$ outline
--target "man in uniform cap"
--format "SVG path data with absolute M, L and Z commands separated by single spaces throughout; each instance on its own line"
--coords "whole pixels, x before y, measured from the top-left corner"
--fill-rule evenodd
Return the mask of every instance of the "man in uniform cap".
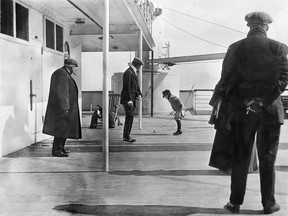
M 286 88 L 288 81 L 288 65 L 287 56 L 288 50 L 286 45 L 277 41 L 267 38 L 268 24 L 272 23 L 272 18 L 267 14 L 263 12 L 254 12 L 246 15 L 245 19 L 250 30 L 246 38 L 236 42 L 230 45 L 223 62 L 221 77 L 215 88 L 215 92 L 221 97 L 225 97 L 227 101 L 231 106 L 230 111 L 227 115 L 231 126 L 232 164 L 230 201 L 223 207 L 233 213 L 238 213 L 243 202 L 246 188 L 248 169 L 256 133 L 257 131 L 257 148 L 259 163 L 259 170 L 262 202 L 264 214 L 270 214 L 280 210 L 280 206 L 276 202 L 275 195 L 275 170 L 274 166 L 278 148 L 280 132 L 280 128 L 284 121 L 284 112 L 281 100 L 280 95 Z
M 125 113 L 125 120 L 123 132 L 123 141 L 130 142 L 134 142 L 137 140 L 133 139 L 132 139 L 130 135 L 133 123 L 134 115 L 134 109 L 136 105 L 136 101 L 140 95 L 141 97 L 142 95 L 138 83 L 137 72 L 144 63 L 140 58 L 135 57 L 127 70 L 124 72 L 123 77 L 123 87 L 122 87 L 120 103 L 123 105 Z
M 69 58 L 64 60 L 64 66 L 60 68 L 53 73 L 51 77 L 49 96 L 48 101 L 44 123 L 43 129 L 43 133 L 54 136 L 53 144 L 52 149 L 52 156 L 59 157 L 68 157 L 69 151 L 64 148 L 65 144 L 67 138 L 78 139 L 82 138 L 79 109 L 78 102 L 78 88 L 76 83 L 71 74 L 76 74 L 76 68 L 79 64 L 73 59 Z

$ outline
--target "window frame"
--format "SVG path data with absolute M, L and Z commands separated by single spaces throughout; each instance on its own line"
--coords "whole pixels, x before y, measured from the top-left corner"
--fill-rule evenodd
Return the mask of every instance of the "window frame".
M 54 21 L 48 17 L 45 16 L 43 20 L 44 24 L 43 26 L 44 30 L 44 48 L 45 50 L 49 50 L 55 52 L 59 54 L 59 53 L 64 54 L 64 27 L 58 23 Z M 54 48 L 48 47 L 47 46 L 47 22 L 46 22 L 47 20 L 52 23 L 53 23 L 53 34 Z M 56 30 L 57 26 L 62 29 L 62 51 L 58 50 L 57 47 L 57 32 Z
M 2 32 L 2 25 L 0 29 L 0 33 L 2 36 L 2 34 L 7 36 L 14 37 L 14 16 L 15 18 L 14 9 L 14 2 L 15 1 L 11 0 L 10 1 L 9 5 L 12 2 L 12 11 L 11 9 L 11 8 L 9 8 L 11 11 L 8 11 L 12 13 L 8 14 L 6 14 L 10 18 L 9 20 L 10 24 L 12 23 L 12 27 L 10 26 L 10 27 L 8 31 L 10 32 Z M 4 19 L 3 18 L 1 14 L 2 8 L 2 1 L 5 2 L 2 0 L 0 0 L 0 9 L 1 7 L 0 14 L 1 18 L 0 20 Z M 7 13 L 7 7 L 6 9 L 5 7 L 6 10 L 5 10 Z M 5 13 L 4 11 L 4 15 Z M 5 16 L 4 18 L 6 18 Z
M 47 18 L 45 18 L 44 21 L 45 25 L 44 23 L 45 35 L 44 35 L 45 37 L 45 48 L 53 50 L 55 50 L 55 23 L 49 19 Z M 48 40 L 47 33 L 48 35 L 47 28 L 47 23 L 50 22 L 53 26 L 53 31 L 51 33 L 53 32 L 53 34 L 51 38 L 52 38 L 53 43 L 53 47 L 50 47 L 50 44 L 46 43 L 48 42 L 47 38 Z
M 61 26 L 55 23 L 55 28 L 56 26 L 55 33 L 55 50 L 60 52 L 64 53 L 64 28 Z M 59 41 L 58 37 L 60 36 L 61 37 L 61 41 Z M 60 30 L 61 30 L 61 32 L 57 31 Z M 60 35 L 57 34 L 61 33 L 60 34 Z
M 15 26 L 15 38 L 20 39 L 25 41 L 29 41 L 30 28 L 29 27 L 29 18 L 30 12 L 29 8 L 24 6 L 21 4 L 17 2 L 14 2 L 15 19 L 15 24 L 14 22 Z M 21 26 L 25 28 L 25 34 L 24 38 L 21 37 L 22 33 L 22 31 L 20 35 L 19 36 L 19 32 L 17 30 L 17 5 L 21 7 L 23 8 L 21 9 L 27 10 L 27 21 L 25 23 L 26 26 L 22 25 Z M 22 16 L 21 18 L 23 18 Z
M 29 44 L 30 38 L 30 20 L 29 22 L 30 16 L 30 9 L 27 5 L 23 4 L 18 1 L 12 0 L 12 5 L 13 15 L 12 13 L 13 19 L 12 27 L 13 31 L 13 34 L 11 35 L 3 33 L 0 32 L 0 38 L 6 39 L 7 40 L 16 42 L 22 44 Z M 28 30 L 27 36 L 27 39 L 24 39 L 20 37 L 17 37 L 16 20 L 16 4 L 17 4 L 22 7 L 26 9 L 27 9 L 28 14 L 27 23 L 26 22 Z M 0 1 L 1 3 L 1 0 Z
M 68 41 L 65 41 L 64 44 L 64 52 L 63 50 L 64 55 L 64 59 L 66 59 L 70 58 L 70 46 Z

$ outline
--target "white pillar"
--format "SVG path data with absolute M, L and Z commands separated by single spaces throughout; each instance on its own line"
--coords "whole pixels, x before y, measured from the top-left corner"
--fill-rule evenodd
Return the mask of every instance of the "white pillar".
M 109 0 L 105 0 L 104 3 L 104 10 L 103 31 L 103 87 L 102 104 L 103 108 L 102 113 L 102 121 L 103 139 L 102 143 L 103 161 L 103 171 L 108 172 L 109 170 L 109 129 L 108 125 L 109 107 L 109 99 L 108 80 L 108 76 L 109 68 L 108 70 L 109 60 Z
M 142 97 L 139 97 L 138 110 L 138 115 L 139 119 L 138 123 L 139 129 L 142 129 Z M 142 52 L 142 29 L 139 29 L 139 48 L 138 55 L 139 55 L 138 57 L 142 60 L 143 60 L 142 57 L 143 59 Z M 138 81 L 141 93 L 142 91 L 142 71 L 143 65 L 141 68 L 140 66 L 138 77 Z

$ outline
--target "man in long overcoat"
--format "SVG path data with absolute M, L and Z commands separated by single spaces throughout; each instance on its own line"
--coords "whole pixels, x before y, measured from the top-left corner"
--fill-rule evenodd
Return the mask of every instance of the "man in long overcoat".
M 136 105 L 136 101 L 142 94 L 139 87 L 138 82 L 137 74 L 136 73 L 139 68 L 144 64 L 142 60 L 139 58 L 135 57 L 132 62 L 132 63 L 128 69 L 124 72 L 123 77 L 123 85 L 122 89 L 121 94 L 120 104 L 122 104 L 124 108 L 125 114 L 125 120 L 123 134 L 123 141 L 130 142 L 134 142 L 137 140 L 133 139 L 132 139 L 130 135 L 133 123 L 134 115 L 134 109 Z
M 224 207 L 234 213 L 238 213 L 241 205 L 243 202 L 246 188 L 248 169 L 256 133 L 257 131 L 257 148 L 259 163 L 260 182 L 262 202 L 264 214 L 270 214 L 280 210 L 280 205 L 276 203 L 275 195 L 275 170 L 274 166 L 278 149 L 280 132 L 280 128 L 284 121 L 284 110 L 280 95 L 286 88 L 288 81 L 288 65 L 287 56 L 288 50 L 286 45 L 277 41 L 267 38 L 268 24 L 272 23 L 272 19 L 268 14 L 261 12 L 254 12 L 246 15 L 245 19 L 250 30 L 246 38 L 230 45 L 223 63 L 222 76 L 216 88 L 225 96 L 226 100 L 232 107 L 233 112 L 229 114 L 229 121 L 231 128 L 232 159 L 231 188 L 230 200 Z
M 78 66 L 77 62 L 73 59 L 65 59 L 63 67 L 58 69 L 52 74 L 51 78 L 49 95 L 43 129 L 43 133 L 54 136 L 52 151 L 52 155 L 58 157 L 68 157 L 69 151 L 64 148 L 65 144 L 67 138 L 78 139 L 82 138 L 80 118 L 78 102 L 78 88 L 76 83 L 71 74 L 76 74 L 76 67 Z

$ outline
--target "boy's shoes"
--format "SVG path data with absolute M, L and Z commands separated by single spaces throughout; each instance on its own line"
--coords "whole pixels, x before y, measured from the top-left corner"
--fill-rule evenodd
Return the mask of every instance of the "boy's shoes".
M 174 135 L 178 135 L 182 134 L 182 131 L 180 130 L 177 131 L 172 134 Z
M 267 206 L 269 207 L 264 208 L 264 214 L 271 214 L 280 210 L 280 205 L 276 203 L 271 206 Z
M 228 202 L 224 207 L 224 209 L 226 209 L 230 211 L 231 213 L 235 213 L 235 214 L 239 213 L 240 209 L 240 205 L 236 205 L 235 203 L 235 205 L 230 202 Z

